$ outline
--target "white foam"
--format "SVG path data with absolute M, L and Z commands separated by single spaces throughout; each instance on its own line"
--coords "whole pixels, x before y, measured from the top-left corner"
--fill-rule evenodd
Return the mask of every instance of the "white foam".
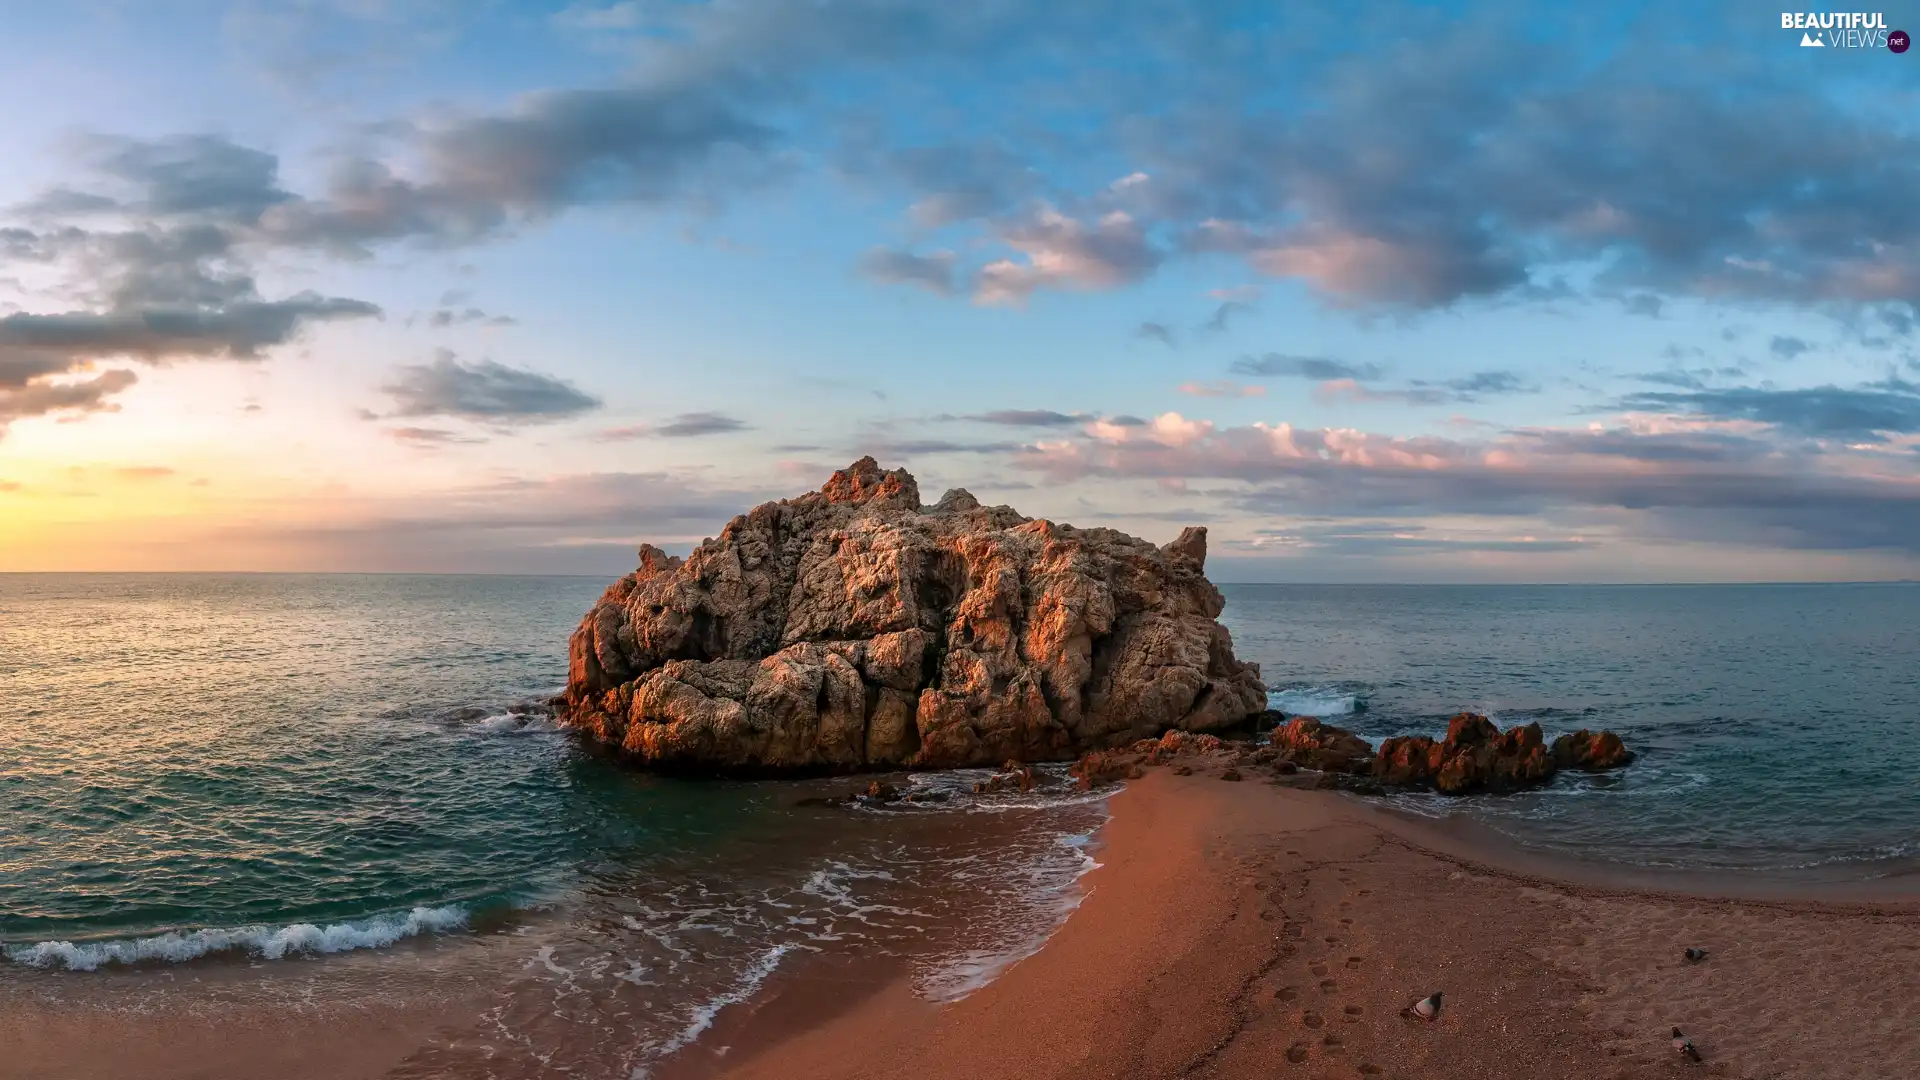
M 1360 704 L 1358 694 L 1344 693 L 1329 687 L 1306 687 L 1268 693 L 1269 707 L 1290 716 L 1297 715 L 1319 717 L 1352 714 Z
M 688 1022 L 680 1031 L 648 1049 L 648 1057 L 655 1062 L 665 1059 L 696 1042 L 713 1024 L 718 1015 L 726 1008 L 749 1001 L 769 976 L 777 969 L 783 958 L 796 947 L 792 944 L 782 943 L 772 946 L 761 953 L 742 975 L 728 990 L 694 1007 Z M 645 1065 L 631 1069 L 630 1080 L 645 1080 L 651 1073 Z
M 526 713 L 509 713 L 489 716 L 472 722 L 471 730 L 484 735 L 498 735 L 552 733 L 559 731 L 549 719 L 538 714 Z
M 260 925 L 232 928 L 213 928 L 139 938 L 91 942 L 49 941 L 5 948 L 6 956 L 15 963 L 42 968 L 93 971 L 110 964 L 128 965 L 146 962 L 180 963 L 218 952 L 244 951 L 262 959 L 276 960 L 296 953 L 334 953 L 357 949 L 384 947 L 407 937 L 456 929 L 467 924 L 468 914 L 464 908 L 452 905 L 437 908 L 417 907 L 405 915 L 394 914 L 322 927 L 308 922 L 272 928 Z
M 956 1002 L 989 985 L 1016 964 L 1036 954 L 1091 893 L 1079 886 L 1086 873 L 1101 866 L 1087 850 L 1092 845 L 1093 833 L 1060 836 L 1056 842 L 1072 856 L 1075 866 L 1063 877 L 1045 859 L 1028 864 L 1031 885 L 1037 887 L 1044 922 L 1030 932 L 989 949 L 973 949 L 947 958 L 915 979 L 918 991 L 926 999 L 943 1004 Z

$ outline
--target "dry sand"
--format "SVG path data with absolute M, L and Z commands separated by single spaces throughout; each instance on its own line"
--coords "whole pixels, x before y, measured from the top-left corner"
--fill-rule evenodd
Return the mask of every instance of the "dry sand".
M 1371 1077 L 1446 1080 L 1592 1080 L 1683 1075 L 1777 1080 L 1920 1077 L 1920 907 L 1909 902 L 1833 903 L 1712 899 L 1553 882 L 1522 869 L 1467 857 L 1428 830 L 1332 794 L 1158 771 L 1119 794 L 1086 902 L 1045 948 L 982 991 L 952 1006 L 932 1007 L 896 984 L 800 1031 L 737 1031 L 729 1056 L 729 1080 L 1230 1077 Z M 1441 1019 L 1432 1025 L 1400 1016 L 1405 1005 L 1435 989 L 1446 991 Z M 1686 1029 L 1706 1057 L 1705 1065 L 1682 1064 L 1669 1043 L 1672 1025 Z M 1687 965 L 1680 955 L 1689 944 L 1710 949 L 1707 962 Z

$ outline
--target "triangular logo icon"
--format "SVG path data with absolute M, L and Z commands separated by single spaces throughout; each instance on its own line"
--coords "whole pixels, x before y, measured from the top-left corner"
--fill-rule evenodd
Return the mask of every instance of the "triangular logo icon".
M 1801 43 L 1801 47 L 1826 47 L 1823 40 L 1814 38 L 1808 33 L 1803 33 L 1803 39 Z

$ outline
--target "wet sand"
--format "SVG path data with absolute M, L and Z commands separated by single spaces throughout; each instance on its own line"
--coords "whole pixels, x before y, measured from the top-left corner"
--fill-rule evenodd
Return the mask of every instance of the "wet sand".
M 1780 887 L 1758 887 L 1771 898 L 1704 898 L 1676 892 L 1606 887 L 1598 871 L 1553 878 L 1512 852 L 1476 851 L 1457 835 L 1326 793 L 1157 770 L 1116 797 L 1086 902 L 1045 948 L 969 999 L 936 1008 L 899 983 L 851 1002 L 836 1015 L 775 1029 L 777 1017 L 733 1033 L 724 1075 L 734 1080 L 1166 1077 L 1341 1077 L 1612 1080 L 1689 1075 L 1777 1080 L 1920 1076 L 1920 904 L 1859 895 L 1843 902 L 1783 898 Z M 1406 1004 L 1436 989 L 1446 993 L 1438 1023 L 1401 1017 Z M 1685 1029 L 1705 1056 L 1703 1066 L 1681 1063 L 1669 1040 L 1674 1025 Z M 1690 944 L 1711 950 L 1705 963 L 1687 964 L 1680 954 Z
M 367 1080 L 391 1074 L 453 1021 L 476 1014 L 487 1002 L 487 986 L 501 977 L 500 958 L 481 941 L 468 948 L 437 950 L 419 946 L 336 956 L 319 963 L 237 961 L 95 973 L 9 971 L 0 986 L 0 1078 L 7 1080 Z

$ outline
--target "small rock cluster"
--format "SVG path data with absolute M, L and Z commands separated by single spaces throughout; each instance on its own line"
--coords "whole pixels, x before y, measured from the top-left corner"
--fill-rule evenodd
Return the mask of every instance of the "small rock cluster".
M 1176 758 L 1221 758 L 1226 766 L 1219 778 L 1238 781 L 1247 767 L 1269 767 L 1276 777 L 1292 776 L 1304 768 L 1319 773 L 1310 786 L 1345 787 L 1365 792 L 1399 789 L 1432 789 L 1447 794 L 1514 792 L 1544 785 L 1562 768 L 1599 772 L 1628 764 L 1636 757 L 1614 733 L 1582 730 L 1561 736 L 1548 745 L 1537 722 L 1502 731 L 1484 716 L 1464 712 L 1452 718 L 1443 741 L 1415 735 L 1388 739 L 1378 748 L 1351 732 L 1312 717 L 1285 718 L 1275 712 L 1266 715 L 1276 721 L 1266 744 L 1224 743 L 1216 736 L 1173 731 L 1156 740 L 1142 740 L 1122 749 L 1098 751 L 1083 756 L 1072 769 L 1083 790 L 1141 775 L 1143 767 L 1170 763 Z M 1189 760 L 1175 769 L 1184 775 L 1194 771 Z

